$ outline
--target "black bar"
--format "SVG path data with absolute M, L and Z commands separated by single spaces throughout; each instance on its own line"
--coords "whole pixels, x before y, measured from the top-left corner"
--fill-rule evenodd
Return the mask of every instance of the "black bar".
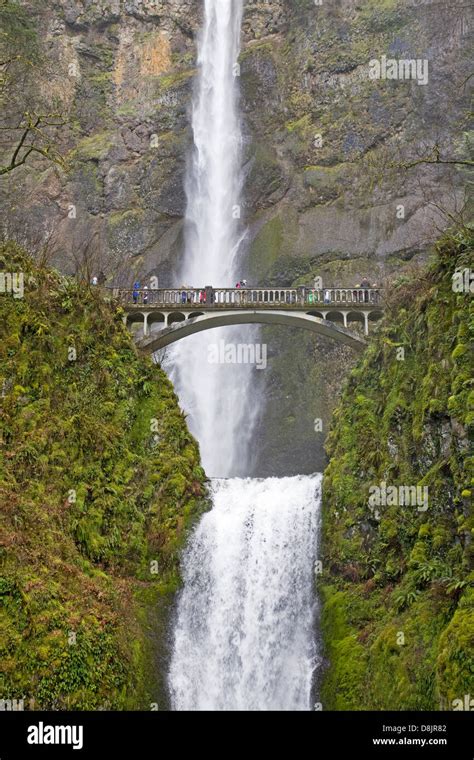
M 188 741 L 194 752 L 199 748 L 216 749 L 224 756 L 230 739 L 233 755 L 240 746 L 247 751 L 254 750 L 259 740 L 267 757 L 274 743 L 277 747 L 284 741 L 315 758 L 399 757 L 418 758 L 452 758 L 456 760 L 472 760 L 472 715 L 468 712 L 441 712 L 419 713 L 383 712 L 241 713 L 218 713 L 130 712 L 126 713 L 36 712 L 0 712 L 0 760 L 16 760 L 24 757 L 131 758 L 139 760 L 143 757 L 173 757 L 182 751 Z M 50 738 L 70 740 L 69 744 L 46 744 Z M 55 726 L 64 726 L 64 730 L 57 734 Z M 31 740 L 43 740 L 42 744 L 27 743 Z M 78 747 L 74 751 L 72 741 Z

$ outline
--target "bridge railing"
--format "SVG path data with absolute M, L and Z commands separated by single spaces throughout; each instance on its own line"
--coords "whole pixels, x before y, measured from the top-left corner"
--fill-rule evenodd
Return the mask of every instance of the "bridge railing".
M 193 290 L 173 289 L 141 289 L 137 290 L 127 289 L 121 289 L 113 288 L 113 296 L 119 300 L 125 306 L 135 305 L 156 306 L 160 307 L 173 308 L 196 305 L 196 306 L 205 305 L 206 301 L 205 291 L 192 289 Z
M 164 308 L 168 309 L 179 308 L 212 309 L 225 308 L 284 307 L 309 308 L 313 307 L 326 308 L 333 306 L 350 308 L 376 305 L 382 303 L 383 291 L 378 288 L 338 288 L 314 289 L 305 287 L 289 288 L 208 288 L 199 289 L 190 288 L 168 289 L 113 289 L 113 295 L 126 307 L 139 306 Z
M 282 305 L 289 306 L 303 303 L 299 295 L 298 289 L 292 288 L 266 289 L 254 288 L 248 289 L 214 289 L 214 307 L 234 305 L 244 307 L 276 305 Z
M 381 288 L 332 288 L 323 290 L 309 289 L 305 289 L 306 302 L 310 304 L 346 306 L 370 304 L 369 305 L 379 304 L 382 302 L 383 292 Z

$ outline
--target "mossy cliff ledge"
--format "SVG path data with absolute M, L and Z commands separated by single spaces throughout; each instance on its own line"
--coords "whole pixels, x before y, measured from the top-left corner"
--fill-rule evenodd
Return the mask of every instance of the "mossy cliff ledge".
M 464 230 L 440 240 L 431 269 L 395 284 L 383 324 L 349 381 L 336 414 L 328 443 L 330 462 L 324 476 L 322 575 L 318 584 L 322 599 L 322 625 L 327 659 L 321 698 L 325 709 L 348 710 L 461 710 L 466 696 L 474 694 L 474 603 L 472 563 L 472 517 L 474 393 L 473 376 L 474 300 L 468 288 L 456 293 L 452 274 L 473 267 L 473 236 Z M 419 487 L 421 499 L 408 498 L 387 490 L 391 487 Z
M 121 309 L 104 302 L 99 293 L 34 264 L 24 252 L 11 244 L 0 249 L 1 271 L 24 273 L 24 298 L 0 294 L 0 385 L 1 389 L 0 509 L 0 699 L 25 699 L 25 709 L 160 709 L 164 706 L 163 668 L 167 608 L 179 583 L 179 553 L 190 526 L 208 505 L 198 446 L 190 434 L 171 385 L 160 367 L 138 357 L 122 321 Z

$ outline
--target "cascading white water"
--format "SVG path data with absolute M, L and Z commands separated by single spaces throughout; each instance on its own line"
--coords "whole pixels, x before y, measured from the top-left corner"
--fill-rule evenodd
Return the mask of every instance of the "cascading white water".
M 259 480 L 214 481 L 214 509 L 202 519 L 191 540 L 184 561 L 184 589 L 181 595 L 174 637 L 174 650 L 170 673 L 171 693 L 174 709 L 182 710 L 310 710 L 313 674 L 318 659 L 314 641 L 314 622 L 315 608 L 313 568 L 317 552 L 317 523 L 321 475 Z
M 242 14 L 242 0 L 205 0 L 205 22 L 200 42 L 198 59 L 199 75 L 193 106 L 192 122 L 194 141 L 194 150 L 186 181 L 187 200 L 186 253 L 182 275 L 198 283 L 220 285 L 216 280 L 222 278 L 223 283 L 234 278 L 234 263 L 239 249 L 239 208 L 242 186 L 241 158 L 242 144 L 242 132 L 238 104 L 238 58 L 240 50 L 240 33 Z
M 242 179 L 241 163 L 242 133 L 238 104 L 238 62 L 242 13 L 242 0 L 205 0 L 205 17 L 198 55 L 199 74 L 194 98 L 192 118 L 194 150 L 188 169 L 186 182 L 187 204 L 185 232 L 185 255 L 180 274 L 180 284 L 196 287 L 233 287 L 242 276 L 238 270 L 239 254 L 245 235 L 240 222 Z M 180 343 L 171 355 L 171 375 L 184 408 L 188 414 L 191 429 L 201 444 L 203 463 L 209 476 L 248 475 L 248 446 L 258 411 L 255 387 L 259 385 L 259 372 L 253 364 L 209 364 L 209 344 L 255 344 L 258 334 L 255 328 L 226 328 L 194 336 Z
M 179 343 L 169 358 L 170 372 L 193 431 L 200 443 L 203 462 L 208 475 L 231 480 L 213 480 L 213 510 L 206 514 L 192 536 L 184 558 L 184 587 L 178 603 L 169 678 L 169 687 L 173 709 L 309 710 L 315 661 L 313 568 L 315 556 L 320 496 L 320 476 L 250 480 L 237 479 L 250 473 L 249 460 L 259 405 L 259 372 L 253 365 L 208 363 L 208 345 L 222 340 L 226 343 L 254 344 L 259 337 L 255 328 L 233 328 L 198 334 Z M 187 177 L 186 251 L 180 276 L 181 284 L 193 287 L 234 285 L 241 276 L 238 269 L 245 232 L 240 226 L 238 212 L 242 187 L 241 158 L 242 136 L 238 105 L 238 61 L 243 0 L 205 0 L 205 20 L 199 46 L 199 74 L 193 107 L 194 150 Z

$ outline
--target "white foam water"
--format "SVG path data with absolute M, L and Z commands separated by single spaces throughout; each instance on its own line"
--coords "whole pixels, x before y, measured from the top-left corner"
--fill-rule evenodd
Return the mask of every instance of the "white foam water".
M 193 103 L 192 120 L 194 147 L 187 173 L 186 184 L 187 204 L 185 226 L 185 255 L 179 275 L 181 284 L 193 287 L 233 287 L 241 278 L 239 267 L 245 233 L 240 220 L 242 178 L 242 129 L 239 111 L 238 62 L 242 13 L 242 0 L 205 0 L 204 26 L 199 41 L 198 65 L 199 69 Z M 260 407 L 256 389 L 260 384 L 259 372 L 255 365 L 210 363 L 210 344 L 255 344 L 258 339 L 258 327 L 214 329 L 185 339 L 170 353 L 169 371 L 182 405 L 189 417 L 189 428 L 200 442 L 203 464 L 209 476 L 220 477 L 249 474 L 249 446 Z
M 321 475 L 282 478 L 215 481 L 213 485 L 214 508 L 201 520 L 190 541 L 183 562 L 184 587 L 179 599 L 169 680 L 173 708 L 177 710 L 295 710 L 310 710 L 313 676 L 317 661 L 315 626 L 316 600 L 314 590 L 314 567 L 317 554 L 318 521 L 321 489 Z
M 250 459 L 260 405 L 259 391 L 262 374 L 253 366 L 208 363 L 209 343 L 256 343 L 259 333 L 255 327 L 225 329 L 202 333 L 179 342 L 167 365 L 192 429 L 200 444 L 203 463 L 209 476 L 232 479 L 213 481 L 213 509 L 203 517 L 191 538 L 183 559 L 184 586 L 177 605 L 169 679 L 171 702 L 174 710 L 310 710 L 313 673 L 317 660 L 314 630 L 315 604 L 313 568 L 317 550 L 317 530 L 320 500 L 320 475 L 261 480 L 236 478 L 250 474 Z M 204 24 L 199 44 L 199 68 L 192 115 L 194 146 L 186 181 L 187 202 L 184 261 L 180 274 L 181 284 L 194 287 L 233 286 L 238 279 L 245 235 L 239 220 L 242 184 L 242 132 L 239 113 L 238 68 L 243 0 L 205 0 Z

